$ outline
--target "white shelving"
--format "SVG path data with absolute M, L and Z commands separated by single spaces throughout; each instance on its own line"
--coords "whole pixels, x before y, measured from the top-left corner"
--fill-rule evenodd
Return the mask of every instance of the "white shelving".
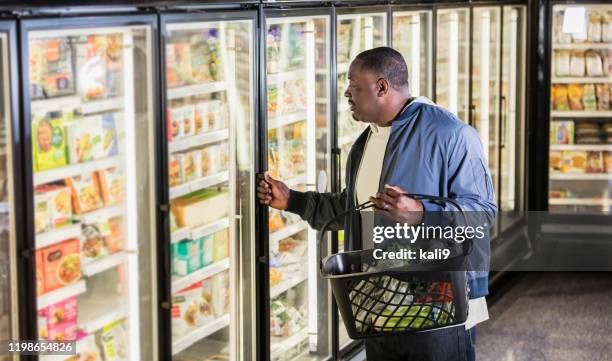
M 229 180 L 229 171 L 224 171 L 219 173 L 204 177 L 181 185 L 170 188 L 170 199 L 174 199 L 202 189 L 220 184 Z
M 230 322 L 230 315 L 225 315 L 201 327 L 194 330 L 180 338 L 175 342 L 173 342 L 172 349 L 172 354 L 175 355 L 181 352 L 195 343 L 200 340 L 224 328 L 229 326 Z
M 92 303 L 91 306 L 87 307 L 88 305 L 79 302 L 79 325 L 86 333 L 94 333 L 107 325 L 125 318 L 129 316 L 129 308 L 127 304 L 114 304 L 110 308 L 108 304 L 102 305 L 98 303 Z
M 84 163 L 80 163 L 68 165 L 49 170 L 34 173 L 34 186 L 36 186 L 52 182 L 79 175 L 90 173 L 99 170 L 121 166 L 121 159 L 117 156 L 111 157 Z
M 127 261 L 128 255 L 126 251 L 122 251 L 117 253 L 105 256 L 99 259 L 95 260 L 83 265 L 83 275 L 88 277 L 115 267 L 119 265 L 123 264 Z
M 267 80 L 268 85 L 273 84 L 279 84 L 283 82 L 291 81 L 300 79 L 304 79 L 306 76 L 306 70 L 302 68 L 302 69 L 288 71 L 271 74 L 267 75 L 268 79 Z
M 552 151 L 612 151 L 612 144 L 553 144 L 549 146 Z
M 195 239 L 200 238 L 218 231 L 229 227 L 229 217 L 224 218 L 219 220 L 211 223 L 196 227 L 192 228 L 186 228 L 180 229 L 176 231 L 171 233 L 171 243 L 175 243 L 180 241 L 184 239 Z
M 121 216 L 125 214 L 126 210 L 124 204 L 117 204 L 119 205 L 114 205 L 78 215 L 75 215 L 74 218 L 79 219 L 82 223 L 89 224 L 96 223 L 97 221 L 112 218 Z
M 552 172 L 550 175 L 550 180 L 593 180 L 612 181 L 612 174 L 602 173 L 587 173 L 583 174 L 561 173 L 556 173 Z
M 81 114 L 85 115 L 97 113 L 104 113 L 119 110 L 124 107 L 124 99 L 120 97 L 100 100 L 88 101 L 84 101 L 78 96 L 67 96 L 69 97 L 64 97 L 36 100 L 31 102 L 31 113 L 46 112 L 44 113 L 63 110 L 78 110 Z
M 172 283 L 172 293 L 175 293 L 201 280 L 205 279 L 228 269 L 229 269 L 230 262 L 229 257 L 220 261 L 213 263 L 194 272 L 186 276 L 179 277 L 173 278 Z
M 304 221 L 303 221 L 287 226 L 286 226 L 279 230 L 269 234 L 269 238 L 270 244 L 277 244 L 281 240 L 291 236 L 295 234 L 308 228 L 308 224 Z
M 61 242 L 65 240 L 76 238 L 80 238 L 81 234 L 81 224 L 72 224 L 74 225 L 66 226 L 43 233 L 37 234 L 36 237 L 36 248 L 38 249 L 42 248 Z
M 612 207 L 612 199 L 601 198 L 597 199 L 595 198 L 591 199 L 587 198 L 549 198 L 549 205 L 573 205 L 596 206 L 603 206 Z
M 554 84 L 579 84 L 608 83 L 612 83 L 612 77 L 607 77 L 603 76 L 597 77 L 574 77 L 556 76 L 551 78 L 551 82 Z
M 279 128 L 283 126 L 306 120 L 308 116 L 306 112 L 299 112 L 297 113 L 293 113 L 286 115 L 277 116 L 269 119 L 268 124 L 268 128 L 271 129 Z
M 197 135 L 181 139 L 174 140 L 169 143 L 168 147 L 170 153 L 174 153 L 182 151 L 191 148 L 203 146 L 207 144 L 213 143 L 218 141 L 225 140 L 229 138 L 229 129 L 222 129 L 220 130 L 208 131 L 202 134 Z
M 612 118 L 612 111 L 562 111 L 554 110 L 550 112 L 552 117 L 561 118 L 608 118 L 608 117 Z
M 226 83 L 221 81 L 222 82 L 214 82 L 203 84 L 190 85 L 186 86 L 171 88 L 167 89 L 167 96 L 168 100 L 187 98 L 187 97 L 203 95 L 226 90 Z
M 295 287 L 308 279 L 308 276 L 305 272 L 304 274 L 292 275 L 292 277 L 282 281 L 270 289 L 270 297 L 271 299 L 278 296 L 284 292 L 290 289 Z
M 567 43 L 569 44 L 561 43 L 552 44 L 554 50 L 584 50 L 597 49 L 601 50 L 610 49 L 612 50 L 612 43 Z
M 86 290 L 86 284 L 84 280 L 81 280 L 74 283 L 55 290 L 42 295 L 38 296 L 37 301 L 37 309 L 39 310 L 66 299 L 73 296 L 76 296 L 85 292 Z
M 305 341 L 308 337 L 308 328 L 304 327 L 303 329 L 281 341 L 272 343 L 271 348 L 271 353 L 273 358 L 281 355 L 289 351 L 301 343 Z

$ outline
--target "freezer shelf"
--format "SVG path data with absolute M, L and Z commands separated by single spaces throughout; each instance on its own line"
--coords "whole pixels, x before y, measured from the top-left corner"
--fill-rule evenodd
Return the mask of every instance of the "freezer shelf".
M 191 85 L 173 88 L 169 88 L 167 92 L 167 96 L 168 100 L 182 99 L 185 98 L 213 93 L 223 91 L 227 89 L 226 83 L 222 81 L 215 82 L 202 84 Z
M 229 129 L 220 129 L 222 130 L 208 131 L 203 134 L 193 136 L 186 138 L 175 140 L 169 143 L 168 147 L 169 149 L 169 153 L 174 153 L 182 151 L 188 149 L 202 146 L 223 140 L 227 140 L 229 137 Z
M 33 114 L 40 112 L 48 113 L 49 112 L 60 111 L 68 109 L 73 110 L 78 110 L 81 115 L 86 115 L 98 113 L 104 113 L 116 110 L 121 110 L 124 106 L 124 99 L 119 97 L 100 100 L 84 101 L 78 96 L 69 96 L 65 97 L 35 100 L 31 104 Z
M 81 235 L 81 224 L 77 223 L 69 226 L 66 226 L 43 233 L 37 234 L 36 237 L 36 248 L 39 249 L 50 246 L 68 239 L 79 238 Z
M 306 120 L 308 117 L 307 112 L 297 112 L 299 113 L 294 113 L 286 115 L 277 116 L 269 119 L 268 129 L 274 129 L 278 128 L 298 122 Z
M 82 265 L 83 275 L 89 277 L 99 273 L 126 263 L 128 258 L 128 254 L 125 250 L 120 252 L 102 257 L 101 258 L 87 263 Z
M 603 50 L 612 49 L 612 43 L 570 43 L 566 44 L 562 43 L 553 43 L 552 46 L 554 50 L 592 50 L 590 49 L 597 50 Z
M 603 76 L 599 77 L 562 77 L 551 77 L 551 83 L 556 84 L 570 84 L 574 83 L 583 84 L 591 84 L 596 83 L 600 84 L 604 83 L 612 83 L 612 78 Z
M 73 217 L 83 223 L 87 224 L 91 224 L 103 219 L 118 217 L 125 215 L 126 209 L 124 204 L 117 204 L 119 205 L 114 205 L 78 215 L 74 215 Z
M 39 310 L 64 300 L 70 297 L 79 295 L 86 292 L 86 284 L 84 280 L 81 280 L 74 283 L 44 294 L 38 296 L 37 303 L 37 309 Z
M 198 270 L 186 276 L 173 278 L 172 285 L 172 293 L 175 293 L 199 281 L 215 275 L 219 273 L 229 269 L 230 263 L 229 257 L 225 259 L 220 261 L 219 261 Z
M 305 220 L 300 222 L 286 226 L 281 229 L 270 234 L 269 239 L 271 244 L 278 244 L 281 240 L 291 236 L 304 230 L 308 228 L 308 224 Z
M 79 163 L 65 166 L 45 171 L 34 173 L 34 186 L 36 186 L 57 181 L 76 176 L 100 170 L 121 166 L 122 164 L 119 156 L 111 157 L 84 163 Z
M 554 151 L 612 151 L 612 144 L 555 144 L 550 145 L 550 149 Z
M 551 113 L 551 117 L 562 118 L 612 118 L 612 111 L 557 111 L 553 110 Z
M 297 286 L 308 279 L 308 274 L 304 273 L 302 274 L 292 275 L 290 278 L 282 281 L 278 284 L 270 288 L 270 299 L 274 298 L 286 291 Z
M 224 328 L 229 326 L 230 322 L 230 315 L 224 315 L 209 323 L 191 332 L 180 338 L 172 344 L 172 354 L 175 355 L 181 352 L 189 347 L 195 343 L 203 339 Z
M 612 180 L 612 174 L 600 173 L 573 174 L 569 173 L 560 173 L 550 172 L 550 180 L 603 180 Z
M 217 221 L 201 226 L 192 228 L 180 229 L 176 231 L 171 233 L 171 243 L 175 243 L 180 241 L 184 239 L 197 239 L 216 232 L 229 227 L 229 218 L 227 217 Z
M 271 352 L 273 360 L 288 360 L 292 357 L 296 356 L 296 353 L 289 353 L 295 350 L 301 343 L 305 343 L 308 338 L 308 330 L 306 326 L 304 328 L 292 335 L 284 339 L 280 339 L 273 337 L 272 338 Z M 303 350 L 306 351 L 306 345 L 304 345 Z M 287 353 L 291 354 L 284 355 Z M 297 353 L 299 354 L 299 350 Z
M 101 329 L 105 326 L 128 317 L 129 313 L 129 307 L 126 300 L 120 298 L 102 299 L 94 299 L 86 297 L 79 297 L 79 308 L 78 323 L 80 328 L 84 331 L 91 334 Z
M 601 206 L 612 207 L 612 199 L 601 198 L 597 199 L 579 198 L 549 198 L 549 205 L 574 205 L 597 206 Z
M 170 188 L 170 199 L 174 199 L 205 188 L 214 186 L 229 181 L 229 171 L 225 171 L 219 173 L 204 177 L 181 185 L 174 187 Z

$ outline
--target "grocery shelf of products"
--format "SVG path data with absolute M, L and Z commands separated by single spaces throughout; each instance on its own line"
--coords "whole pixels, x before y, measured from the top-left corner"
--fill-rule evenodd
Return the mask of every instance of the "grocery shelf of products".
M 167 23 L 167 32 L 165 73 L 167 92 L 168 155 L 169 188 L 171 229 L 170 237 L 172 278 L 171 283 L 172 305 L 171 314 L 172 356 L 180 358 L 201 347 L 205 348 L 200 357 L 215 356 L 218 349 L 211 351 L 211 344 L 221 343 L 227 345 L 231 343 L 227 330 L 231 325 L 230 311 L 232 254 L 230 250 L 235 236 L 230 215 L 235 212 L 231 202 L 234 197 L 235 171 L 232 166 L 234 150 L 233 108 L 237 108 L 235 45 L 236 30 L 231 22 L 195 22 L 191 23 Z
M 587 5 L 585 14 L 581 16 L 585 26 L 576 29 L 564 24 L 566 6 L 555 6 L 553 12 L 553 33 L 551 75 L 551 115 L 550 138 L 550 170 L 549 203 L 551 211 L 562 212 L 610 212 L 609 195 L 610 191 L 609 184 L 612 178 L 612 6 Z
M 138 255 L 149 250 L 138 246 L 140 228 L 130 225 L 139 211 L 137 202 L 127 194 L 138 192 L 133 182 L 139 179 L 133 172 L 136 143 L 134 130 L 136 118 L 134 84 L 140 82 L 134 72 L 134 48 L 147 41 L 146 28 L 107 27 L 93 30 L 72 29 L 29 32 L 28 75 L 32 137 L 33 193 L 36 254 L 37 300 L 39 338 L 46 340 L 77 340 L 77 349 L 88 357 L 111 359 L 117 355 L 138 359 L 139 355 L 138 336 L 129 326 L 139 323 Z M 104 303 L 91 303 L 92 299 L 105 299 Z

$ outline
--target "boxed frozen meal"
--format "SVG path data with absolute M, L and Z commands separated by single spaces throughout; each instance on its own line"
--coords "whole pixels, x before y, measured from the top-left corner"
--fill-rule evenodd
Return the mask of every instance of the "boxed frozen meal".
M 550 151 L 549 154 L 549 166 L 552 171 L 564 171 L 562 170 L 563 162 L 563 153 L 558 151 Z
M 72 205 L 71 192 L 69 187 L 60 185 L 44 185 L 36 188 L 37 194 L 46 194 L 48 197 L 50 213 L 50 224 L 52 228 L 57 228 L 71 223 L 72 213 Z
M 193 75 L 193 81 L 197 83 L 204 83 L 208 82 L 212 80 L 210 73 L 209 64 L 207 60 L 210 56 L 207 45 L 204 41 L 203 37 L 199 37 L 195 40 L 192 36 L 191 43 L 191 55 Z
M 35 258 L 36 280 L 36 285 L 37 295 L 41 295 L 45 292 L 44 275 L 44 257 L 42 249 L 37 249 L 35 252 Z
M 590 50 L 585 53 L 586 55 L 586 72 L 588 76 L 598 77 L 604 75 L 603 66 L 603 61 L 600 53 L 594 50 Z
M 173 155 L 169 155 L 168 162 L 169 179 L 168 177 L 169 186 L 172 187 L 177 186 L 183 183 L 182 177 L 181 166 L 179 159 L 180 157 Z
M 74 93 L 74 76 L 72 68 L 72 48 L 69 42 L 68 38 L 54 38 L 43 41 L 40 47 L 36 45 L 31 52 L 30 63 L 39 63 L 42 84 L 33 83 L 31 88 L 32 98 L 60 96 Z
M 48 119 L 44 117 L 36 116 L 32 124 L 33 163 L 35 171 L 42 171 L 63 166 L 67 164 L 66 140 L 65 127 L 65 123 L 60 114 L 56 113 L 51 113 L 51 117 Z
M 102 158 L 112 156 L 118 154 L 118 141 L 115 114 L 103 114 L 102 117 L 102 139 L 101 152 L 100 157 Z
M 605 111 L 610 109 L 610 93 L 606 84 L 596 84 L 597 109 L 600 110 Z
M 570 84 L 567 88 L 568 90 L 569 108 L 574 111 L 579 110 L 583 110 L 583 106 L 582 102 L 584 94 L 584 87 L 579 84 Z
M 178 86 L 182 85 L 179 77 L 177 71 L 177 65 L 175 53 L 175 48 L 173 44 L 167 44 L 166 47 L 166 60 L 165 58 L 166 64 L 166 84 L 169 88 Z
M 558 84 L 553 84 L 551 94 L 552 106 L 554 110 L 569 110 L 568 90 L 566 85 Z
M 200 246 L 199 240 L 185 240 L 175 244 L 173 248 L 173 268 L 175 273 L 179 275 L 184 276 L 196 271 L 202 267 L 201 261 Z
M 229 313 L 230 291 L 229 275 L 229 271 L 226 270 L 217 274 L 212 277 L 212 287 L 213 291 L 212 298 L 212 302 L 213 308 L 216 312 L 217 317 L 220 317 L 224 315 Z
M 191 48 L 189 43 L 175 43 L 174 48 L 176 63 L 175 72 L 177 73 L 180 83 L 184 84 L 187 83 L 191 83 L 193 75 L 192 67 L 191 52 Z
M 76 295 L 66 299 L 49 306 L 46 308 L 46 312 L 47 322 L 49 326 L 53 326 L 64 323 L 69 322 L 76 322 L 77 320 L 78 308 Z
M 78 91 L 84 100 L 89 100 L 101 98 L 105 95 L 106 89 L 106 65 L 102 55 L 103 47 L 104 36 L 93 35 L 87 37 L 87 43 L 79 42 L 76 47 L 76 57 L 78 73 L 77 72 L 78 86 Z
M 41 340 L 47 340 L 48 338 L 47 319 L 46 315 L 46 311 L 45 309 L 37 311 L 38 337 Z
M 591 151 L 587 152 L 587 173 L 600 173 L 604 171 L 603 158 L 602 152 L 600 151 Z
M 111 254 L 123 250 L 125 247 L 125 242 L 123 228 L 123 217 L 115 217 L 108 219 L 109 231 L 107 235 L 106 234 L 104 238 L 106 246 Z
M 54 245 L 43 248 L 43 264 L 44 266 L 43 275 L 45 287 L 45 292 L 49 292 L 77 281 L 81 276 L 80 251 L 80 243 L 78 239 L 70 239 Z
M 196 172 L 196 163 L 194 157 L 193 152 L 186 152 L 182 153 L 179 153 L 174 156 L 178 162 L 180 171 L 181 178 L 184 183 L 187 183 L 194 180 L 198 178 L 198 172 Z
M 195 134 L 195 109 L 194 105 L 190 104 L 184 106 L 180 108 L 183 113 L 182 122 L 180 126 L 182 127 L 180 132 L 182 136 L 190 136 Z
M 102 361 L 102 357 L 101 352 L 96 342 L 94 334 L 84 336 L 81 340 L 80 338 L 76 346 L 76 356 L 77 358 L 73 361 Z
M 574 121 L 553 121 L 551 125 L 551 135 L 550 144 L 574 144 Z
M 205 189 L 172 201 L 172 210 L 176 218 L 179 227 L 193 227 L 212 222 L 227 216 L 228 212 L 227 192 L 223 192 L 212 189 Z
M 81 257 L 83 262 L 88 262 L 105 256 L 109 253 L 105 242 L 105 238 L 110 232 L 110 226 L 108 220 L 106 219 L 94 224 L 83 224 L 82 227 Z
M 228 229 L 225 229 L 214 233 L 214 254 L 213 258 L 214 262 L 220 261 L 229 257 L 229 233 Z
M 100 337 L 105 361 L 127 361 L 129 358 L 129 342 L 127 325 L 125 320 L 121 320 L 104 326 Z
M 603 154 L 603 159 L 604 169 L 605 173 L 612 174 L 612 152 L 610 151 L 604 151 Z
M 208 102 L 199 102 L 195 105 L 194 112 L 195 110 L 194 119 L 194 130 L 195 134 L 200 134 L 208 130 L 209 123 L 208 116 Z
M 48 339 L 51 341 L 69 341 L 76 340 L 77 332 L 77 324 L 76 320 L 72 320 L 74 321 L 65 322 L 53 325 L 48 325 Z
M 209 234 L 199 239 L 201 254 L 201 263 L 204 267 L 209 265 L 213 263 L 214 259 L 214 234 Z
M 125 178 L 123 173 L 120 168 L 113 167 L 113 168 L 104 169 L 97 172 L 101 192 L 104 203 L 107 206 L 123 203 L 125 192 Z
M 98 115 L 85 118 L 77 119 L 69 123 L 66 127 L 67 133 L 69 157 L 70 163 L 77 163 L 90 161 L 95 159 L 99 159 L 103 156 L 102 147 L 102 118 Z
M 568 164 L 567 172 L 572 173 L 585 173 L 587 168 L 587 155 L 585 151 L 565 151 L 564 154 L 564 163 Z
M 35 229 L 35 233 L 41 233 L 50 230 L 51 226 L 51 201 L 49 195 L 44 193 L 36 193 L 34 196 L 34 209 Z
M 102 207 L 103 205 L 102 197 L 100 193 L 98 178 L 95 173 L 88 173 L 65 179 L 67 184 L 71 189 L 74 214 L 79 214 L 91 211 Z
M 573 76 L 580 77 L 585 75 L 585 56 L 584 52 L 580 51 L 572 51 L 570 59 L 570 74 Z
M 570 52 L 567 50 L 559 50 L 554 52 L 555 60 L 555 72 L 557 76 L 570 76 Z
M 602 36 L 602 18 L 600 14 L 596 12 L 591 12 L 588 16 L 587 39 L 590 42 L 596 43 L 597 42 L 601 42 Z
M 214 313 L 210 301 L 203 297 L 202 288 L 202 281 L 195 283 L 172 296 L 172 306 L 171 315 L 173 336 L 180 337 L 186 334 L 190 331 L 211 321 L 214 319 Z
M 582 101 L 584 108 L 585 111 L 593 111 L 597 110 L 597 101 L 595 92 L 595 88 L 594 84 L 585 84 L 583 88 L 584 90 Z
M 184 113 L 182 107 L 178 106 L 173 106 L 168 108 L 167 114 L 169 131 L 170 131 L 168 136 L 169 140 L 177 139 L 183 136 L 182 132 L 184 119 Z
M 210 309 L 211 313 L 210 313 L 209 317 L 215 317 L 217 314 L 213 307 L 213 296 L 214 290 L 213 288 L 212 277 L 208 277 L 201 281 L 201 297 L 203 298 L 207 305 Z

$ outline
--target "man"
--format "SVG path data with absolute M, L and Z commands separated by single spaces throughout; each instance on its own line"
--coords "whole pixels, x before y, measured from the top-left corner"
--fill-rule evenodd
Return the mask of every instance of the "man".
M 409 95 L 407 67 L 402 55 L 387 46 L 361 52 L 349 67 L 349 84 L 344 94 L 348 99 L 354 120 L 371 124 L 357 139 L 348 156 L 346 172 L 346 189 L 339 193 L 300 192 L 288 189 L 285 184 L 267 175 L 258 185 L 257 192 L 260 203 L 298 214 L 314 228 L 319 229 L 330 219 L 355 205 L 369 200 L 375 203 L 377 211 L 386 212 L 392 216 L 402 215 L 402 221 L 412 224 L 431 224 L 434 212 L 454 209 L 440 204 L 412 199 L 402 194 L 407 192 L 454 198 L 465 211 L 497 212 L 492 184 L 477 132 L 450 113 L 422 97 L 414 98 Z M 468 259 L 480 272 L 468 272 L 470 304 L 468 320 L 465 325 L 409 335 L 396 335 L 365 339 L 367 360 L 379 361 L 402 360 L 430 360 L 435 361 L 474 360 L 475 333 L 472 326 L 488 318 L 484 297 L 488 292 L 488 273 L 482 270 L 488 263 L 488 240 L 486 245 L 478 245 Z M 372 217 L 354 214 L 332 224 L 332 229 L 345 231 L 345 240 L 351 249 L 359 249 L 368 238 L 364 234 L 372 232 Z

